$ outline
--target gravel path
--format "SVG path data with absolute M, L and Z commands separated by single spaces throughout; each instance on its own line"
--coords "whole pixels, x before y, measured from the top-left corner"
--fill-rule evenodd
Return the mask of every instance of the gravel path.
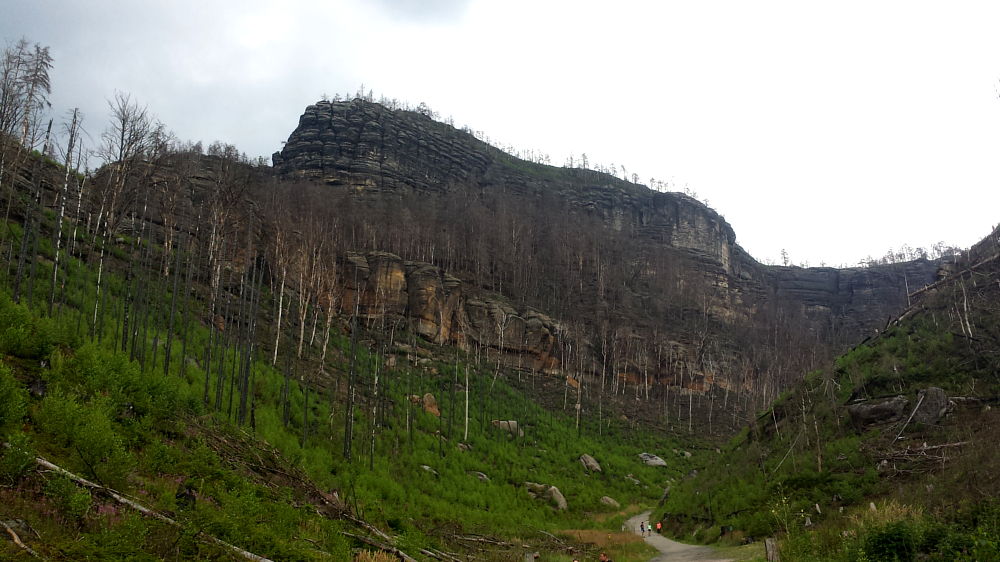
M 645 542 L 655 547 L 661 554 L 649 562 L 731 562 L 731 560 L 718 558 L 714 549 L 709 547 L 689 545 L 674 541 L 653 532 L 651 537 L 647 531 Z M 625 525 L 638 535 L 640 524 L 649 521 L 650 510 L 628 519 Z

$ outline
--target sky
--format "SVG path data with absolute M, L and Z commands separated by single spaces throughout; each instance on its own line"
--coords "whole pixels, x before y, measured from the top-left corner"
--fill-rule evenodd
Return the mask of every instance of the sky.
M 940 241 L 966 248 L 987 235 L 1000 220 L 1000 32 L 1000 3 L 725 1 L 366 0 L 207 1 L 203 0 L 0 0 L 0 38 L 8 42 L 24 37 L 52 48 L 52 114 L 59 118 L 76 106 L 85 114 L 84 126 L 96 143 L 108 120 L 108 102 L 116 90 L 129 93 L 183 140 L 232 143 L 253 158 L 279 151 L 306 106 L 328 96 L 365 90 L 429 107 L 506 145 L 548 153 L 556 164 L 586 152 L 590 163 L 621 166 L 643 178 L 669 181 L 705 200 L 733 226 L 739 244 L 758 260 L 779 262 L 783 249 L 796 265 L 849 265 L 904 245 L 927 248 Z

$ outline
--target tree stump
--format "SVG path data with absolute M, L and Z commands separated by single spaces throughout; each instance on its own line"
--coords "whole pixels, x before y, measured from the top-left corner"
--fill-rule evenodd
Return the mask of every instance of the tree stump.
M 767 562 L 780 562 L 780 558 L 779 554 L 776 540 L 773 538 L 765 538 L 765 544 L 766 558 Z

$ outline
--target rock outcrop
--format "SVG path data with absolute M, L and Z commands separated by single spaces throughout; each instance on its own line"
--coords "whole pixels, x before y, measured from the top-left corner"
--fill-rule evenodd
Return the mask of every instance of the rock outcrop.
M 609 506 L 616 508 L 621 508 L 620 503 L 615 500 L 609 496 L 604 496 L 600 498 L 601 504 Z
M 648 453 L 641 453 L 638 455 L 646 465 L 654 467 L 660 467 L 658 466 L 666 467 L 667 463 L 661 458 L 655 455 Z
M 950 400 L 943 389 L 936 387 L 930 387 L 920 391 L 917 397 L 917 404 L 920 404 L 913 413 L 912 422 L 928 425 L 932 425 L 937 423 L 948 414 L 953 411 L 955 407 L 954 403 Z
M 896 396 L 890 399 L 871 403 L 854 404 L 848 407 L 848 412 L 853 424 L 858 428 L 862 428 L 882 422 L 893 421 L 901 417 L 909 404 L 909 400 L 903 396 Z
M 518 427 L 518 422 L 514 420 L 492 420 L 493 426 L 516 436 L 520 437 L 524 437 L 524 431 Z
M 581 463 L 583 464 L 586 469 L 592 473 L 597 472 L 602 472 L 600 465 L 595 458 L 588 454 L 583 454 L 580 458 Z
M 579 270 L 580 279 L 545 278 L 533 298 L 496 298 L 508 285 L 483 284 L 479 268 L 496 269 L 494 277 L 521 275 L 520 262 L 538 257 L 530 251 L 511 252 L 497 265 L 498 248 L 489 248 L 448 270 L 385 253 L 346 254 L 342 277 L 346 286 L 340 302 L 345 312 L 357 305 L 364 317 L 375 320 L 383 316 L 404 319 L 413 331 L 436 344 L 485 349 L 489 358 L 512 368 L 568 376 L 564 355 L 568 349 L 599 349 L 600 324 L 616 325 L 614 350 L 644 348 L 645 352 L 615 363 L 622 382 L 667 388 L 676 395 L 712 392 L 754 392 L 763 386 L 751 379 L 783 371 L 773 366 L 746 365 L 731 348 L 746 342 L 724 341 L 734 333 L 760 329 L 759 346 L 769 345 L 764 333 L 808 334 L 808 344 L 840 349 L 871 336 L 908 305 L 908 294 L 934 281 L 941 262 L 921 261 L 847 269 L 763 266 L 738 245 L 735 230 L 719 213 L 684 193 L 660 192 L 594 170 L 558 168 L 520 160 L 479 140 L 475 134 L 432 120 L 427 114 L 393 109 L 362 99 L 341 102 L 321 102 L 307 107 L 281 152 L 272 157 L 276 175 L 334 185 L 367 210 L 409 204 L 401 216 L 418 213 L 424 201 L 482 200 L 515 202 L 512 220 L 520 227 L 545 235 L 520 240 L 530 248 L 573 244 L 548 234 L 555 213 L 578 229 L 566 237 L 594 234 L 594 240 L 557 255 L 560 271 Z M 614 291 L 610 290 L 597 262 L 599 252 L 623 254 Z M 704 335 L 696 337 L 691 318 L 699 318 L 721 349 L 706 360 Z M 584 376 L 608 370 L 593 355 L 578 362 Z M 547 287 L 574 286 L 574 290 L 547 300 Z M 808 368 L 790 358 L 785 373 Z M 574 388 L 582 381 L 576 373 L 566 383 Z M 573 334 L 582 325 L 593 333 Z M 484 218 L 497 210 L 486 205 Z M 561 320 L 574 317 L 572 329 Z M 453 225 L 439 218 L 442 230 Z M 477 229 L 475 220 L 465 226 Z
M 423 410 L 435 416 L 436 417 L 440 417 L 440 411 L 438 405 L 434 396 L 430 393 L 427 393 L 421 398 Z
M 568 510 L 568 504 L 564 496 L 557 487 L 531 482 L 526 482 L 525 486 L 530 496 L 535 499 L 543 499 L 548 501 L 553 504 L 556 509 L 561 510 Z

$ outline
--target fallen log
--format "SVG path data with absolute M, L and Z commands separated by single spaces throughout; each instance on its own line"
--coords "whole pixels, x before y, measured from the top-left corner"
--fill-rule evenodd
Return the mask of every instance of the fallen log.
M 356 535 L 342 530 L 343 535 L 356 539 L 369 545 L 391 553 L 395 555 L 406 562 L 417 562 L 416 560 L 399 549 L 391 545 L 374 540 L 364 536 Z
M 24 543 L 21 540 L 13 528 L 12 528 L 4 521 L 0 520 L 0 526 L 4 526 L 3 527 L 11 537 L 14 543 L 21 548 L 33 556 L 37 557 L 42 558 L 41 556 L 28 546 Z

